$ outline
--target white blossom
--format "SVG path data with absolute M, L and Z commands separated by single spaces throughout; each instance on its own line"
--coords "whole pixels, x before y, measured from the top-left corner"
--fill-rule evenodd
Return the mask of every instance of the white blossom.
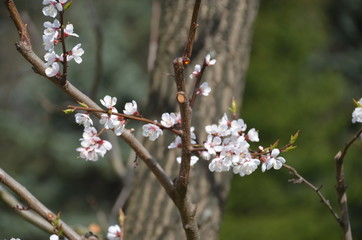
M 137 103 L 133 100 L 132 102 L 129 102 L 125 104 L 125 109 L 123 111 L 124 114 L 131 115 L 138 115 Z
M 52 240 L 59 240 L 59 237 L 57 235 L 53 234 L 52 234 L 49 239 Z
M 255 129 L 256 128 L 253 128 L 249 130 L 247 134 L 249 140 L 253 142 L 259 142 L 259 138 L 258 133 Z
M 208 66 L 215 65 L 216 61 L 216 59 L 214 59 L 210 60 L 211 57 L 210 54 L 207 54 L 204 60 L 205 60 L 205 64 Z
M 200 73 L 201 69 L 201 66 L 199 65 L 195 65 L 194 70 L 190 75 L 189 77 L 192 79 L 192 78 L 196 78 Z
M 196 156 L 191 156 L 190 162 L 190 166 L 194 166 L 192 165 L 196 164 L 196 162 L 200 159 Z M 182 158 L 181 157 L 177 157 L 176 160 L 180 165 Z
M 358 122 L 362 123 L 362 107 L 359 107 L 355 108 L 352 114 L 352 123 L 354 123 Z
M 45 70 L 45 72 L 46 76 L 51 77 L 52 77 L 56 76 L 59 72 L 59 64 L 56 62 L 55 62 L 50 65 L 52 66 L 47 67 Z
M 272 167 L 276 170 L 280 169 L 282 166 L 286 161 L 283 157 L 278 157 L 280 150 L 276 148 L 272 150 L 271 154 L 267 156 L 267 160 L 262 164 L 262 170 L 263 172 L 272 168 Z
M 80 57 L 84 54 L 84 50 L 81 48 L 81 44 L 77 44 L 69 53 L 67 56 L 67 61 L 69 61 L 73 59 L 74 59 L 76 63 L 80 64 L 82 62 L 82 58 Z
M 211 87 L 209 86 L 207 82 L 203 82 L 200 86 L 198 90 L 197 88 L 196 94 L 206 96 L 208 96 L 211 91 Z
M 152 141 L 156 140 L 159 136 L 163 134 L 163 132 L 157 125 L 153 124 L 146 124 L 142 126 L 143 131 L 142 134 L 145 137 L 147 137 Z
M 100 99 L 100 101 L 102 104 L 104 106 L 109 109 L 110 109 L 114 108 L 112 107 L 115 106 L 117 102 L 117 98 L 115 97 L 111 97 L 108 95 L 107 95 L 102 99 Z
M 174 113 L 163 113 L 161 117 L 161 124 L 165 127 L 169 128 L 175 125 L 176 123 L 177 125 L 177 115 Z
M 65 28 L 64 27 L 64 32 L 65 36 L 70 36 L 79 37 L 79 35 L 75 33 L 74 32 L 74 28 L 73 24 L 67 24 Z
M 107 239 L 110 240 L 119 240 L 121 235 L 121 229 L 119 225 L 113 225 L 108 228 Z
M 80 124 L 78 125 L 82 125 L 87 128 L 88 128 L 93 125 L 93 122 L 89 115 L 90 114 L 84 113 L 76 113 L 75 115 L 75 119 L 76 123 Z

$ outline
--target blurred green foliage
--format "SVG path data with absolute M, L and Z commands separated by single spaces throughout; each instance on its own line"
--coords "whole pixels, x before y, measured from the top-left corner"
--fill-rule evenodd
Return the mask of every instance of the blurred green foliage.
M 247 79 L 242 116 L 249 126 L 260 130 L 261 144 L 268 145 L 279 139 L 281 145 L 287 143 L 291 134 L 300 129 L 301 135 L 297 142 L 298 149 L 284 155 L 289 165 L 296 167 L 301 174 L 318 186 L 323 185 L 322 191 L 335 206 L 336 201 L 333 157 L 358 127 L 351 125 L 352 98 L 360 99 L 362 85 L 360 70 L 361 59 L 359 18 L 362 8 L 351 0 L 334 4 L 325 0 L 308 1 L 262 0 L 259 14 L 255 26 L 251 59 Z M 52 210 L 63 212 L 62 216 L 69 224 L 81 224 L 80 228 L 100 221 L 100 215 L 109 213 L 118 191 L 122 186 L 107 159 L 99 161 L 95 164 L 79 160 L 75 151 L 82 130 L 74 122 L 72 115 L 64 115 L 60 110 L 73 103 L 61 92 L 29 69 L 29 64 L 11 47 L 17 40 L 16 32 L 5 8 L 0 8 L 0 72 L 0 147 L 2 154 L 0 165 L 31 191 Z M 341 239 L 342 235 L 339 226 L 313 192 L 302 185 L 294 185 L 286 181 L 291 177 L 286 170 L 272 171 L 263 174 L 259 172 L 243 178 L 234 176 L 220 239 Z M 146 66 L 150 10 L 150 1 L 109 0 L 105 1 L 95 1 L 95 7 L 99 16 L 104 36 L 102 84 L 97 94 L 98 98 L 107 93 L 118 97 L 120 104 L 135 98 L 142 105 L 147 88 L 147 76 Z M 70 80 L 87 93 L 93 80 L 95 37 L 91 27 L 88 1 L 79 1 L 70 8 L 68 16 L 80 38 L 71 40 L 75 43 L 81 42 L 86 52 L 81 65 L 71 64 Z M 360 160 L 361 143 L 356 143 L 346 157 L 346 171 L 353 228 L 356 239 L 362 238 L 362 222 L 360 218 L 362 190 L 359 185 L 362 180 L 358 170 L 362 168 Z M 15 215 L 12 210 L 0 203 L 0 239 L 9 239 L 16 236 L 24 239 L 48 239 L 48 235 L 38 230 Z M 42 2 L 16 1 L 19 8 L 27 17 L 35 51 L 41 56 L 43 52 L 41 42 L 42 22 L 48 19 L 41 15 Z

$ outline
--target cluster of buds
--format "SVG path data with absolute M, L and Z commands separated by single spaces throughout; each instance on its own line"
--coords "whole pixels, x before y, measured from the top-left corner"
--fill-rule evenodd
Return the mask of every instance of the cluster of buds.
M 59 15 L 63 15 L 65 10 L 70 7 L 71 1 L 65 0 L 43 0 L 43 5 L 45 5 L 42 11 L 44 15 L 49 17 L 54 18 L 53 22 L 48 21 L 44 22 L 43 26 L 45 28 L 43 36 L 43 43 L 45 51 L 47 51 L 44 57 L 46 64 L 46 68 L 45 72 L 48 77 L 61 76 L 59 62 L 63 64 L 63 68 L 67 68 L 65 63 L 74 59 L 75 62 L 79 64 L 83 61 L 81 57 L 84 53 L 84 51 L 81 47 L 81 44 L 77 44 L 69 51 L 65 50 L 65 38 L 71 36 L 75 37 L 79 37 L 74 31 L 73 24 L 68 24 L 64 26 L 63 17 L 60 18 L 61 21 L 55 18 Z M 62 42 L 63 48 L 62 54 L 58 55 L 55 51 L 55 46 L 60 42 Z

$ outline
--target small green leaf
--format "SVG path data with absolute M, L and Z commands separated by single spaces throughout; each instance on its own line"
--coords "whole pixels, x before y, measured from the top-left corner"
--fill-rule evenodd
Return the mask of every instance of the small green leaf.
M 78 104 L 83 107 L 88 108 L 88 105 L 82 102 L 79 102 L 78 100 Z
M 276 149 L 275 148 L 278 146 L 279 142 L 279 138 L 274 144 L 270 146 L 270 150 Z
M 288 147 L 282 152 L 287 152 L 297 148 L 297 146 L 293 145 Z
M 298 130 L 295 134 L 291 136 L 289 144 L 290 142 L 291 145 L 295 143 L 299 136 L 299 134 L 300 130 Z
M 359 102 L 354 99 L 353 100 L 354 104 L 355 102 L 356 107 L 362 107 L 362 106 Z
M 237 111 L 238 108 L 237 103 L 235 99 L 235 97 L 232 98 L 232 103 L 230 109 L 229 107 L 229 111 L 231 111 L 233 115 L 236 115 Z
M 72 0 L 69 1 L 65 4 L 63 8 L 64 10 L 64 11 L 68 9 L 72 4 Z
M 69 114 L 74 112 L 76 110 L 74 109 L 64 109 L 66 110 L 62 110 L 65 114 Z

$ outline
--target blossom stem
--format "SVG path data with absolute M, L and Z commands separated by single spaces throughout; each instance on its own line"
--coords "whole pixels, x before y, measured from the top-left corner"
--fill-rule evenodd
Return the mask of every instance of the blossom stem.
M 194 87 L 192 96 L 190 102 L 190 106 L 192 109 L 195 102 L 197 96 L 197 92 L 200 86 L 202 77 L 205 69 L 207 65 L 204 59 L 204 62 L 198 75 L 197 76 Z
M 64 26 L 64 10 L 63 10 L 59 12 L 60 16 L 60 26 L 61 24 L 60 30 L 61 40 L 63 55 L 63 59 L 61 62 L 63 66 L 63 72 L 60 83 L 63 87 L 66 83 L 67 79 L 67 55 L 65 39 Z

